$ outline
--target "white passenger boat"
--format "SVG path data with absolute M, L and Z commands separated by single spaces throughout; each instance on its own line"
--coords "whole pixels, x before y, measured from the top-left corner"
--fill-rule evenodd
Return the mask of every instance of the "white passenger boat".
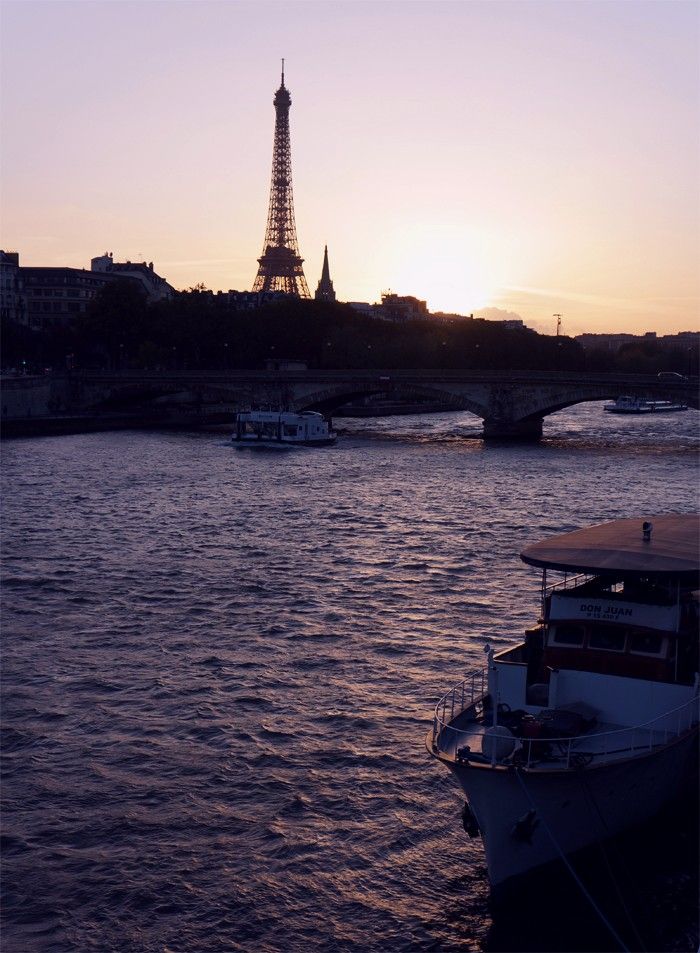
M 612 403 L 604 404 L 604 411 L 619 414 L 646 414 L 670 412 L 684 411 L 688 409 L 686 404 L 664 400 L 652 400 L 634 396 L 625 395 L 618 398 Z
M 698 586 L 700 522 L 697 515 L 664 515 L 649 520 L 625 519 L 562 535 L 526 548 L 520 558 L 543 571 L 541 620 L 519 644 L 496 653 L 489 649 L 487 671 L 471 674 L 439 701 L 427 740 L 428 751 L 454 773 L 467 798 L 463 820 L 470 835 L 482 834 L 491 886 L 497 887 L 559 858 L 567 865 L 570 855 L 655 815 L 665 803 L 679 793 L 696 768 L 699 709 L 698 642 Z M 563 573 L 563 580 L 551 586 L 551 572 Z
M 299 413 L 276 411 L 247 411 L 236 414 L 235 429 L 231 439 L 237 447 L 277 448 L 307 446 L 319 447 L 334 444 L 337 437 L 330 424 L 320 413 L 309 411 Z

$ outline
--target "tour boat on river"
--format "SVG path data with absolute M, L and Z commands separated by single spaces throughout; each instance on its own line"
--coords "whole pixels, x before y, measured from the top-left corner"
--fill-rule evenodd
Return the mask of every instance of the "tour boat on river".
M 698 674 L 699 560 L 700 521 L 697 515 L 664 515 L 641 519 L 624 519 L 561 535 L 527 547 L 521 554 L 523 561 L 542 570 L 541 619 L 517 645 L 495 652 L 488 647 L 488 670 L 471 674 L 439 701 L 426 741 L 430 753 L 455 775 L 467 798 L 463 819 L 466 832 L 483 838 L 490 882 L 495 888 L 559 858 L 570 867 L 568 856 L 654 816 L 696 773 L 700 678 Z M 560 581 L 552 585 L 552 573 L 564 574 Z
M 654 400 L 633 396 L 626 395 L 617 398 L 613 403 L 605 404 L 603 408 L 605 412 L 620 414 L 643 414 L 662 413 L 684 411 L 688 409 L 686 404 L 664 400 Z
M 231 439 L 236 447 L 272 448 L 271 449 L 305 446 L 318 447 L 332 445 L 337 440 L 337 435 L 331 428 L 330 422 L 319 413 L 311 411 L 305 411 L 298 413 L 279 411 L 247 411 L 236 414 L 235 429 Z

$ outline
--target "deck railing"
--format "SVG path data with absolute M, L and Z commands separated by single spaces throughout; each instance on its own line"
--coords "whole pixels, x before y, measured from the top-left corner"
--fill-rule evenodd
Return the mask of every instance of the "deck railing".
M 684 734 L 700 722 L 700 696 L 696 695 L 685 703 L 643 724 L 600 732 L 589 732 L 574 736 L 526 738 L 513 737 L 514 749 L 506 755 L 499 757 L 496 743 L 492 743 L 489 756 L 466 749 L 462 759 L 483 763 L 516 765 L 528 768 L 550 766 L 554 769 L 578 769 L 594 762 L 615 760 L 663 747 Z M 484 701 L 486 697 L 486 672 L 473 672 L 443 697 L 436 706 L 433 724 L 433 749 L 459 762 L 461 749 L 465 750 L 467 740 L 474 741 L 474 732 L 453 726 L 450 722 L 470 707 L 474 707 L 474 722 L 483 715 Z
M 450 728 L 450 722 L 461 713 L 471 707 L 475 706 L 475 714 L 482 714 L 484 700 L 487 694 L 487 673 L 484 668 L 467 674 L 464 679 L 442 697 L 435 708 L 435 716 L 433 722 L 433 745 L 435 746 L 442 731 L 447 728 L 457 731 Z
M 543 584 L 543 595 L 548 595 L 557 592 L 574 589 L 596 579 L 595 575 L 588 573 L 576 573 L 574 574 L 564 574 L 564 578 L 556 582 L 551 582 Z

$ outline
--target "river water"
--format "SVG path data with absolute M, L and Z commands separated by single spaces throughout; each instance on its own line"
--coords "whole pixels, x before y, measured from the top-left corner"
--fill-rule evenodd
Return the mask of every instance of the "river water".
M 590 948 L 565 918 L 533 939 L 526 925 L 491 918 L 480 841 L 469 841 L 460 824 L 461 796 L 448 773 L 429 758 L 423 743 L 436 699 L 483 660 L 483 647 L 515 641 L 537 613 L 539 576 L 517 559 L 526 543 L 606 519 L 697 509 L 698 414 L 693 411 L 651 419 L 606 415 L 593 403 L 548 417 L 541 445 L 482 444 L 477 419 L 465 414 L 336 421 L 344 434 L 334 449 L 273 452 L 238 451 L 217 434 L 123 432 L 9 441 L 3 445 L 3 870 L 5 951 L 432 951 Z M 688 874 L 670 861 L 649 896 Z

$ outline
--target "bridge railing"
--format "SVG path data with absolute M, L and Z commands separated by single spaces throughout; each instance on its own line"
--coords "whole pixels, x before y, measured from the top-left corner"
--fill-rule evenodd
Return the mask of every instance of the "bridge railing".
M 682 381 L 660 381 L 657 375 L 588 373 L 576 371 L 551 371 L 455 369 L 394 368 L 386 369 L 350 368 L 321 368 L 268 370 L 260 369 L 183 369 L 179 368 L 102 370 L 77 368 L 71 371 L 58 372 L 53 376 L 92 379 L 156 379 L 176 377 L 180 379 L 214 378 L 267 380 L 285 378 L 304 380 L 318 378 L 343 379 L 351 378 L 387 382 L 416 378 L 438 381 L 479 381 L 499 383 L 533 382 L 548 383 L 570 382 L 619 386 L 630 384 L 649 386 L 656 390 L 697 391 L 698 377 Z

